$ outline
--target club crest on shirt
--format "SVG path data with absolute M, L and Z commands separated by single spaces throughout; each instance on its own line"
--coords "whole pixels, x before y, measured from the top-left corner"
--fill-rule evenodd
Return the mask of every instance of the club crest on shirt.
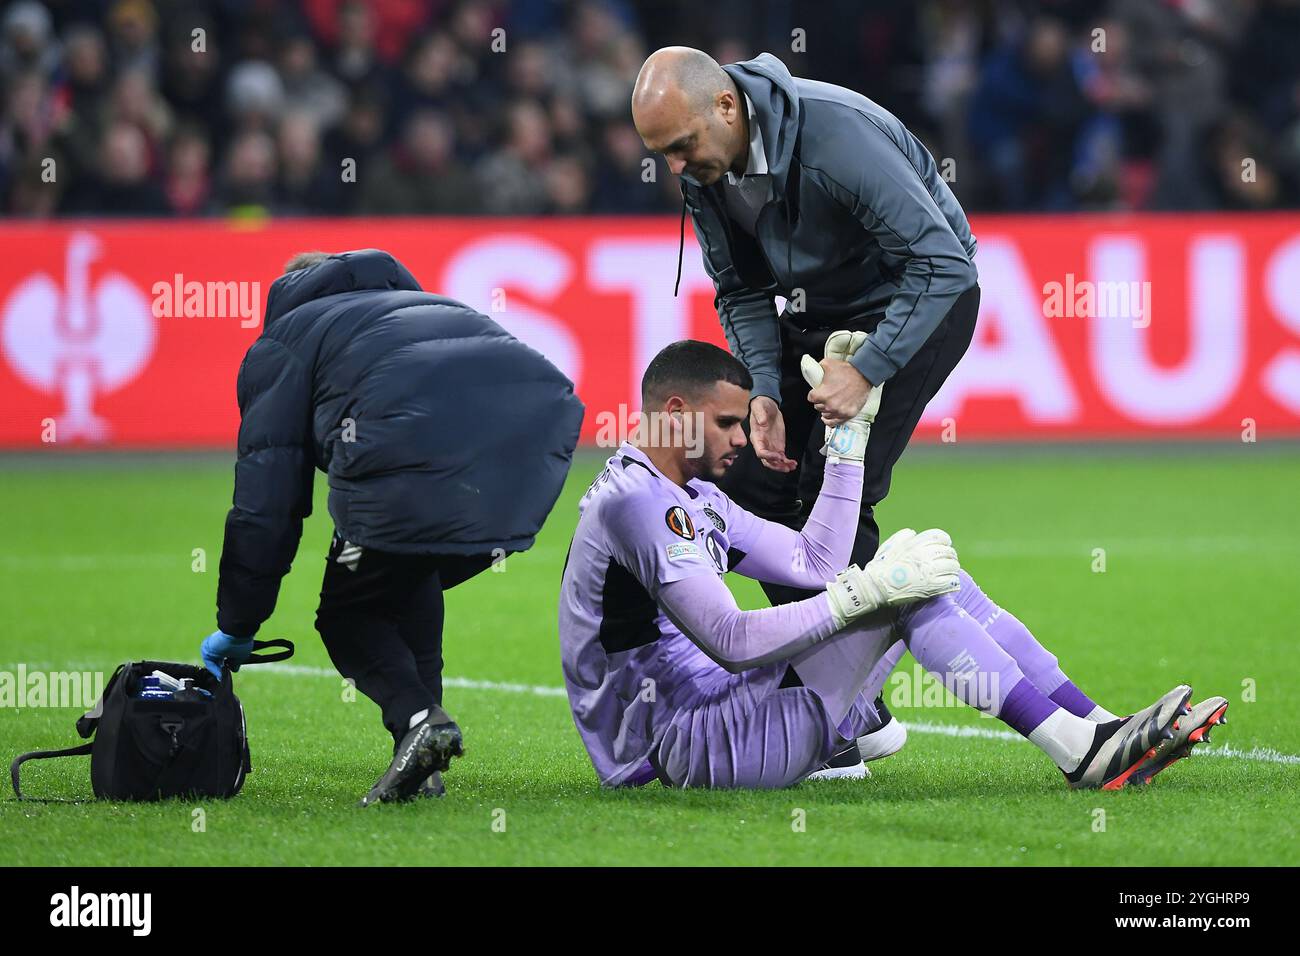
M 706 504 L 702 509 L 705 515 L 719 532 L 726 532 L 726 521 L 713 509 Z
M 694 540 L 696 533 L 692 519 L 685 509 L 680 506 L 672 506 L 666 513 L 665 518 L 667 526 L 673 533 L 682 538 L 689 540 Z

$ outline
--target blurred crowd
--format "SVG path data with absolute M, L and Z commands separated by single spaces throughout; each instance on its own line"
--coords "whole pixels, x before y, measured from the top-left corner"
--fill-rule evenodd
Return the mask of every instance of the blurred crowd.
M 645 54 L 670 42 L 698 46 L 725 63 L 772 51 L 797 75 L 851 86 L 895 112 L 927 143 L 965 206 L 975 210 L 1262 209 L 1300 206 L 1300 0 L 709 0 L 44 0 L 16 0 L 0 11 L 0 198 L 5 216 L 655 213 L 680 208 L 676 182 L 659 160 L 652 163 L 628 116 L 630 88 Z

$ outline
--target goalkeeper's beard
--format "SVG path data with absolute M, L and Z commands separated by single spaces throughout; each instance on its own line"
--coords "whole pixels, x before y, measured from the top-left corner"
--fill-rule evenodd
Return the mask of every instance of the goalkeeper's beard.
M 692 477 L 713 482 L 720 480 L 734 463 L 739 454 L 739 449 L 733 449 L 719 456 L 711 455 L 706 451 L 698 457 L 686 457 L 684 471 Z

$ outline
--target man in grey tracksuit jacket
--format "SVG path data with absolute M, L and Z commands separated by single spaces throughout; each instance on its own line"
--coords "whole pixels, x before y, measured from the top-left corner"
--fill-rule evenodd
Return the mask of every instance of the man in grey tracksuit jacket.
M 679 180 L 708 272 L 718 289 L 715 304 L 731 349 L 753 375 L 749 445 L 721 485 L 732 498 L 762 517 L 801 527 L 822 484 L 821 428 L 817 418 L 834 425 L 858 414 L 872 386 L 885 385 L 867 453 L 862 509 L 852 560 L 868 561 L 880 541 L 872 507 L 887 495 L 891 472 L 930 400 L 963 355 L 972 338 L 979 303 L 974 239 L 963 211 L 925 148 L 891 113 L 860 94 L 831 84 L 796 78 L 770 53 L 722 68 L 700 51 L 670 46 L 653 54 L 642 69 L 632 100 L 633 117 L 647 147 L 662 154 Z M 848 363 L 824 359 L 825 382 L 810 394 L 798 368 L 804 352 L 821 359 L 828 334 L 837 329 L 863 330 L 870 335 Z M 803 595 L 770 585 L 766 590 L 775 602 Z M 776 315 L 775 295 L 788 300 L 783 315 Z

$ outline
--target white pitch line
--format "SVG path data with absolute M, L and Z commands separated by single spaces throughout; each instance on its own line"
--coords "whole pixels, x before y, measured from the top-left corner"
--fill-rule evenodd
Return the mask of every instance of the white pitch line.
M 1201 745 L 1190 751 L 1193 756 L 1227 757 L 1288 765 L 1300 765 L 1300 755 L 1286 754 L 1270 748 L 1253 747 L 1249 750 L 1243 750 L 1226 745 L 1211 747 Z M 960 738 L 969 737 L 1022 742 L 1026 739 L 1015 732 L 965 726 L 915 722 L 903 724 L 909 732 L 928 733 Z
M 527 693 L 539 696 L 567 697 L 566 691 L 560 687 L 480 680 L 456 677 L 444 677 L 442 686 L 464 689 L 497 691 L 511 693 Z M 302 665 L 278 663 L 257 666 L 257 673 L 269 672 L 303 676 L 324 677 L 342 679 L 338 672 L 333 669 Z
M 1004 741 L 1025 742 L 1025 738 L 1015 732 L 970 726 L 941 724 L 920 721 L 903 723 L 909 733 L 931 734 L 959 738 L 973 738 Z M 561 687 L 481 680 L 458 677 L 445 677 L 442 686 L 464 689 L 528 694 L 547 697 L 567 697 L 567 691 Z M 1300 755 L 1286 754 L 1270 748 L 1254 747 L 1246 751 L 1226 745 L 1211 747 L 1202 745 L 1192 749 L 1192 756 L 1220 757 L 1286 765 L 1300 765 Z M 276 663 L 257 667 L 258 672 L 280 673 L 295 676 L 309 676 L 341 679 L 333 669 L 302 665 Z

